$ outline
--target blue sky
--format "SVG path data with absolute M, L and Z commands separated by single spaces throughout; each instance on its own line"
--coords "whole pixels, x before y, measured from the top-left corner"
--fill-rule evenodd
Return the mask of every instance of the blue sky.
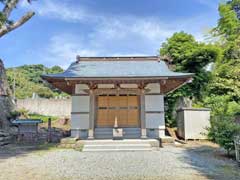
M 59 65 L 65 68 L 74 60 L 77 54 L 81 56 L 116 56 L 139 55 L 158 55 L 158 51 L 162 43 L 175 32 L 183 31 L 193 34 L 197 40 L 204 41 L 206 35 L 209 30 L 216 25 L 218 18 L 218 13 L 217 11 L 219 0 L 60 0 L 42 0 L 34 1 L 31 5 L 27 4 L 25 0 L 22 0 L 17 8 L 12 15 L 13 20 L 29 10 L 33 10 L 37 13 L 31 20 L 18 29 L 12 32 L 0 39 L 0 56 L 4 61 L 6 67 L 12 67 L 27 64 L 43 64 L 47 66 Z

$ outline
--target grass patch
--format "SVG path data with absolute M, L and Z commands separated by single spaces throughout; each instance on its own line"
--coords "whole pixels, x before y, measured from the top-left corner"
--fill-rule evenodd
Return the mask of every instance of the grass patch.
M 49 121 L 48 120 L 50 117 L 52 121 L 54 121 L 58 119 L 58 117 L 54 116 L 49 116 L 37 114 L 29 114 L 29 118 L 32 119 L 39 119 L 43 120 L 44 123 Z
M 221 172 L 225 173 L 223 174 L 238 176 L 240 175 L 240 172 L 237 170 L 239 169 L 233 166 L 227 165 L 221 165 L 223 166 L 219 166 L 221 167 L 219 168 Z
M 44 144 L 39 144 L 36 146 L 36 150 L 51 150 L 60 149 L 56 146 L 59 144 L 55 143 L 42 143 Z

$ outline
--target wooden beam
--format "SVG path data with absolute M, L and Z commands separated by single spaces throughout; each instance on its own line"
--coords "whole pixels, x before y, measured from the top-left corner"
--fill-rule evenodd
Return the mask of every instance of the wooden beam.
M 86 80 L 68 79 L 55 79 L 57 80 L 51 79 L 47 79 L 47 81 L 53 85 L 55 87 L 71 95 L 74 91 L 76 83 L 77 84 L 87 84 L 90 88 L 91 89 L 97 89 L 97 84 L 138 84 L 139 88 L 142 89 L 149 83 L 160 83 L 161 93 L 162 94 L 166 94 L 187 83 L 191 78 L 182 77 L 184 78 L 179 78 L 159 79 L 144 79 L 146 78 L 140 79 L 135 79 L 131 78 L 127 79 L 108 79 L 94 80 L 90 80 L 84 79 Z M 111 90 L 107 90 L 110 94 L 115 94 L 114 89 L 109 89 Z M 126 91 L 129 90 L 128 89 L 122 89 L 124 88 L 120 89 L 120 94 L 122 92 L 121 91 L 125 91 L 124 93 L 128 93 Z M 103 89 L 100 91 L 107 91 L 105 90 L 107 89 Z M 137 94 L 141 94 L 137 91 L 136 90 Z M 130 91 L 134 90 L 129 88 Z M 95 92 L 98 93 L 99 95 L 99 92 Z
M 131 88 L 122 89 L 122 88 L 113 89 L 105 88 L 102 88 L 98 89 L 94 89 L 94 93 L 95 95 L 110 94 L 133 94 L 140 95 L 141 93 L 141 89 Z M 87 93 L 90 94 L 90 91 L 92 90 L 83 90 Z M 146 90 L 144 91 L 148 92 L 151 90 Z

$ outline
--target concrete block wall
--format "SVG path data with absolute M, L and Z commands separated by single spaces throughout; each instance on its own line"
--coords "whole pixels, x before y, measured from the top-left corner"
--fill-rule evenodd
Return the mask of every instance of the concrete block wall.
M 35 113 L 45 115 L 61 117 L 70 117 L 71 113 L 71 99 L 49 99 L 39 98 L 33 99 L 30 98 L 26 99 L 18 99 L 16 105 L 17 109 L 25 109 L 29 111 L 31 113 Z

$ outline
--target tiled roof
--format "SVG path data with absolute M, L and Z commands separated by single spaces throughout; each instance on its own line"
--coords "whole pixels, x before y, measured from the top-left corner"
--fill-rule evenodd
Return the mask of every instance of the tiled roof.
M 160 60 L 158 56 L 147 56 L 145 57 L 78 57 L 76 62 L 73 62 L 65 72 L 57 74 L 49 74 L 41 76 L 44 78 L 125 78 L 130 77 L 128 78 L 159 77 L 190 77 L 194 74 L 188 73 L 184 73 L 174 72 L 168 69 L 168 68 L 164 61 Z

